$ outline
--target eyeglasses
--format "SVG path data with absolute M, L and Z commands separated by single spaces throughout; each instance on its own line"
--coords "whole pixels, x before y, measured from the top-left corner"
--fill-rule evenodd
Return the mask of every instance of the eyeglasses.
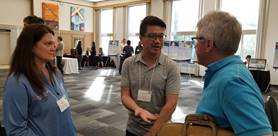
M 195 45 L 197 44 L 198 40 L 205 40 L 205 38 L 203 37 L 193 37 L 191 38 L 192 40 L 192 44 Z
M 160 40 L 164 40 L 166 37 L 166 35 L 162 33 L 163 34 L 155 34 L 151 33 L 144 36 L 145 37 L 146 37 L 151 40 L 156 40 L 158 38 Z

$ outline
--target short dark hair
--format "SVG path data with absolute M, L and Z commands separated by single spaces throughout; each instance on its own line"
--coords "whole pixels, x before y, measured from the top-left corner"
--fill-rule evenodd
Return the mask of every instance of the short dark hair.
M 159 26 L 166 29 L 166 25 L 163 20 L 162 20 L 159 18 L 155 16 L 146 16 L 142 21 L 140 25 L 140 35 L 144 35 L 145 34 L 147 30 L 147 26 Z
M 131 45 L 131 41 L 129 40 L 127 40 L 127 45 Z
M 44 20 L 42 18 L 32 15 L 30 16 L 28 16 L 23 19 L 23 21 L 24 23 L 29 25 L 30 24 L 44 24 Z
M 61 41 L 63 40 L 61 36 L 56 37 Z
M 247 55 L 246 58 L 247 60 L 247 58 L 251 59 L 251 55 Z

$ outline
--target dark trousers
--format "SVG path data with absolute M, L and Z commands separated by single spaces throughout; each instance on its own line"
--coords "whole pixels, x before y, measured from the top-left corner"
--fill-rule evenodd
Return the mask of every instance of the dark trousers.
M 64 72 L 63 71 L 62 58 L 61 56 L 56 56 L 57 62 L 57 66 L 59 70 L 60 70 L 63 75 Z
M 127 130 L 126 131 L 126 136 L 138 136 L 132 133 Z

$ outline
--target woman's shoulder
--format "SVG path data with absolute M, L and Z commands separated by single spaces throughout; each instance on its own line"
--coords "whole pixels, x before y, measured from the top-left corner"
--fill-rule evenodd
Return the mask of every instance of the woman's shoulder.
M 18 83 L 16 84 L 20 83 L 23 83 L 28 81 L 25 75 L 22 74 L 16 75 L 13 73 L 12 74 L 8 76 L 6 83 L 11 83 L 13 84 Z

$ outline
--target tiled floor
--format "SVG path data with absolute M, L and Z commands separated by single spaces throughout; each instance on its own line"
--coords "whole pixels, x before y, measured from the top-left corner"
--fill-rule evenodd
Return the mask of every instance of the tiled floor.
M 120 98 L 120 77 L 115 69 L 104 69 L 92 70 L 88 68 L 81 71 L 80 74 L 65 75 L 65 85 L 69 93 L 73 119 L 76 127 L 80 136 L 123 136 L 126 127 L 126 123 L 128 115 L 126 110 L 121 103 Z M 175 122 L 183 122 L 185 115 L 189 113 L 194 113 L 196 105 L 199 100 L 201 94 L 202 86 L 201 78 L 198 78 L 185 75 L 182 75 L 181 85 L 182 85 L 176 110 L 173 115 L 171 120 Z M 7 74 L 7 70 L 0 70 L 0 121 L 2 121 L 2 105 L 3 87 L 5 79 Z M 275 97 L 276 100 L 278 100 L 278 89 L 272 88 L 273 91 L 270 94 Z

